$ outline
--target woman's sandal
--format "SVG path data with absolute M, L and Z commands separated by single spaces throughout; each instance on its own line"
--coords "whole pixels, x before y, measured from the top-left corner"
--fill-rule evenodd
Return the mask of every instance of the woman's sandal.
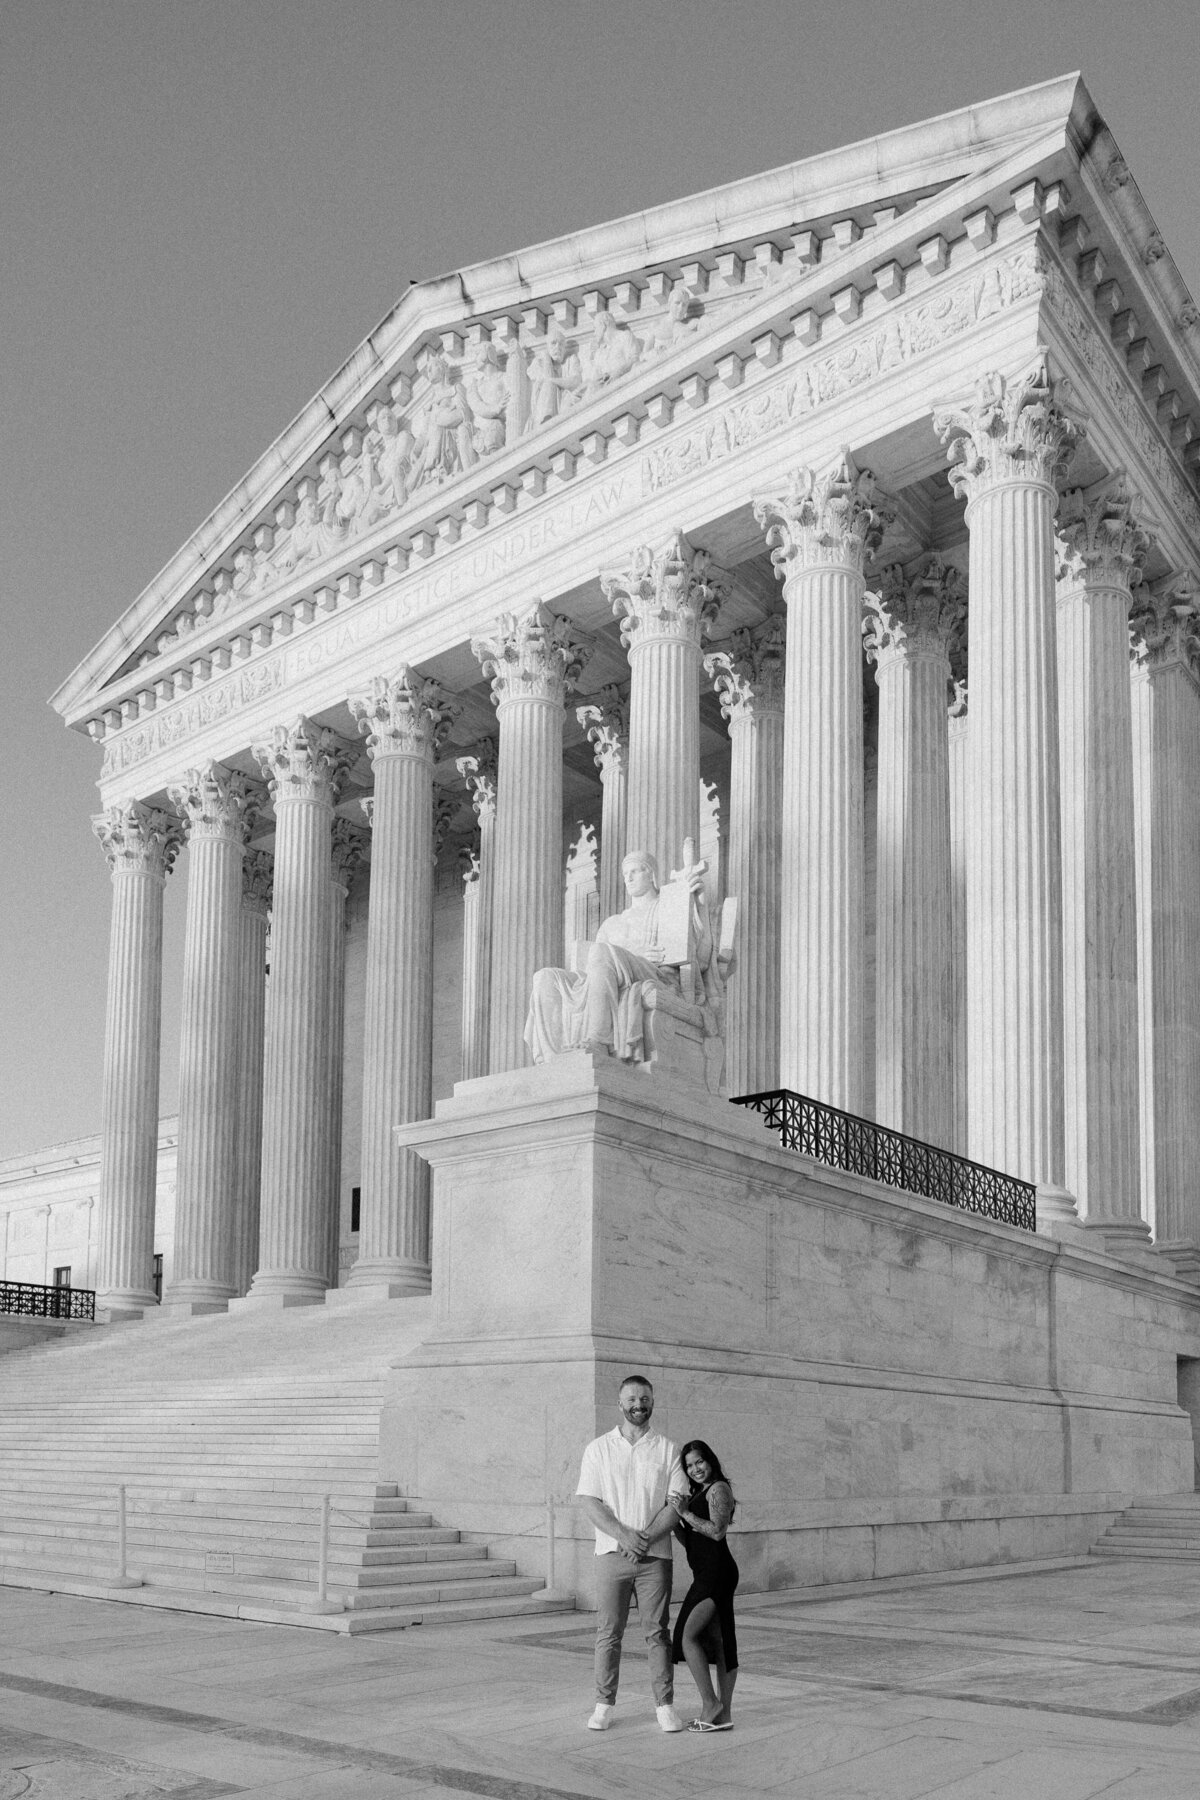
M 705 1733 L 729 1731 L 733 1729 L 733 1721 L 723 1722 L 708 1721 L 701 1719 L 694 1719 L 690 1724 L 689 1729 Z

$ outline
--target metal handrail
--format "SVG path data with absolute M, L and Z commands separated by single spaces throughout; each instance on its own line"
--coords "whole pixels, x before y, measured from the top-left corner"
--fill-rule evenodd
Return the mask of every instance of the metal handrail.
M 731 1102 L 760 1112 L 768 1128 L 779 1130 L 784 1147 L 844 1171 L 1031 1232 L 1036 1231 L 1036 1186 L 886 1127 L 784 1088 L 735 1098 Z
M 45 1286 L 0 1280 L 0 1314 L 49 1319 L 95 1321 L 95 1291 L 67 1286 Z

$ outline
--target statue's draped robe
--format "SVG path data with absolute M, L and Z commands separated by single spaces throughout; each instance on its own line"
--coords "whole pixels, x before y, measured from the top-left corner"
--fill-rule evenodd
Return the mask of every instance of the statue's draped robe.
M 635 904 L 604 921 L 589 949 L 586 972 L 574 973 L 549 967 L 536 972 L 524 1036 L 536 1064 L 571 1050 L 605 1044 L 619 1060 L 645 1061 L 645 1002 L 649 989 L 659 987 L 679 992 L 678 973 L 645 953 L 657 951 L 658 895 L 643 904 Z

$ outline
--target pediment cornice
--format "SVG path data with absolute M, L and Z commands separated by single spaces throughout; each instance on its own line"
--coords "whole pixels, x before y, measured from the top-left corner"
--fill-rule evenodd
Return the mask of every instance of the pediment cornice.
M 1074 140 L 1087 135 L 1094 109 L 1077 77 L 990 104 L 994 123 L 1008 103 L 1008 135 L 980 132 L 983 107 L 883 138 L 412 289 L 53 699 L 66 719 L 99 735 L 148 711 L 369 589 L 534 505 L 541 497 L 747 382 L 778 361 L 855 325 L 866 295 L 892 299 L 941 274 L 956 239 L 985 250 L 1006 212 L 1059 231 L 1071 197 L 1059 174 L 1077 166 Z M 514 399 L 511 371 L 524 369 L 525 394 Z

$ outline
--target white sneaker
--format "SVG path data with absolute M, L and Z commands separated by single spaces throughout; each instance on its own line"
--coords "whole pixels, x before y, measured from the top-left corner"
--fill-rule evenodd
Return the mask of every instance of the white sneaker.
M 593 1712 L 586 1723 L 588 1729 L 599 1731 L 608 1729 L 611 1724 L 615 1705 L 597 1702 Z
M 669 1703 L 656 1707 L 656 1714 L 661 1730 L 668 1733 L 679 1732 L 686 1730 L 686 1724 L 675 1711 L 673 1705 Z

